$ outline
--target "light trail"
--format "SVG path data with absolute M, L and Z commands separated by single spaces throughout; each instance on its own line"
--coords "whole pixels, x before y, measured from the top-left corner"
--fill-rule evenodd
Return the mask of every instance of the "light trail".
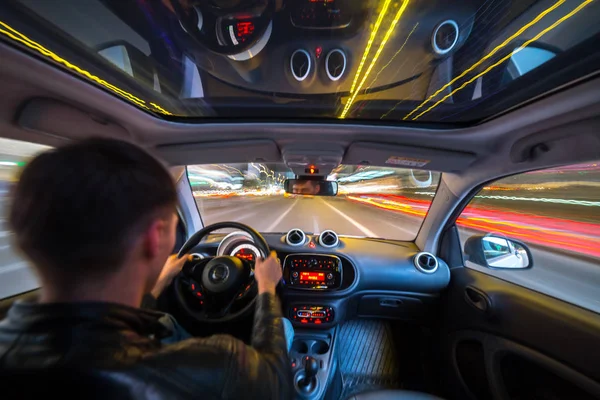
M 373 30 L 372 30 L 364 52 L 354 77 L 350 92 L 351 94 L 353 93 L 365 62 L 380 27 L 382 21 L 387 12 L 387 10 L 392 0 L 386 0 L 376 22 Z
M 548 203 L 557 204 L 562 204 L 600 207 L 600 201 L 594 201 L 576 200 L 570 199 L 548 198 L 534 198 L 526 197 L 508 196 L 486 195 L 478 195 L 473 197 L 475 198 L 494 199 L 498 200 L 519 201 L 527 201 Z M 431 197 L 435 196 L 435 192 L 415 192 L 415 194 L 426 195 L 431 196 Z
M 431 100 L 441 93 L 461 78 L 465 76 L 491 57 L 507 45 L 525 31 L 537 23 L 545 16 L 563 4 L 567 0 L 560 0 L 539 14 L 532 20 L 519 29 L 516 33 L 512 35 L 470 67 L 468 68 L 459 75 L 443 86 L 434 93 L 432 95 L 404 117 L 403 120 L 407 119 Z
M 459 87 L 453 90 L 433 105 L 412 119 L 414 121 L 435 108 L 456 93 L 460 91 L 475 81 L 511 58 L 515 54 L 524 49 L 532 43 L 538 40 L 546 34 L 554 29 L 565 21 L 571 18 L 594 0 L 587 0 L 576 8 L 539 33 L 534 37 L 526 42 L 517 49 L 490 66 L 487 69 L 465 82 Z
M 600 224 L 567 220 L 563 219 L 515 213 L 469 206 L 463 212 L 456 222 L 458 226 L 473 229 L 484 232 L 491 232 L 500 233 L 512 238 L 525 240 L 529 243 L 571 251 L 595 257 L 600 257 Z M 364 196 L 347 196 L 349 200 L 387 210 L 418 217 L 425 218 L 431 201 L 411 199 L 400 196 Z M 399 199 L 394 201 L 389 199 Z
M 388 63 L 383 66 L 377 73 L 374 79 L 373 80 L 365 90 L 367 90 L 374 85 L 381 73 L 392 63 L 395 58 L 399 55 L 406 45 L 408 41 L 418 26 L 420 24 L 417 22 L 398 51 L 392 56 Z
M 17 42 L 22 44 L 31 49 L 36 51 L 46 57 L 51 59 L 72 71 L 76 72 L 130 101 L 136 105 L 149 111 L 153 111 L 161 113 L 165 115 L 174 115 L 156 104 L 150 103 L 154 108 L 154 110 L 147 106 L 145 101 L 126 91 L 114 85 L 109 83 L 95 75 L 75 65 L 64 59 L 10 26 L 0 20 L 0 26 L 6 29 L 0 29 L 0 33 Z
M 371 71 L 373 67 L 376 63 L 382 51 L 390 37 L 396 25 L 400 19 L 409 3 L 410 0 L 404 0 L 401 7 L 396 14 L 382 41 L 375 54 L 357 89 L 353 93 L 351 99 L 347 103 L 340 117 L 343 120 L 350 109 Z

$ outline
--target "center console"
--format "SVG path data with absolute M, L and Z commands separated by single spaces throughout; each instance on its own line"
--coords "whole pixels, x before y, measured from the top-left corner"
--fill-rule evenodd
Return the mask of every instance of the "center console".
M 295 327 L 295 335 L 290 355 L 297 398 L 305 400 L 323 399 L 336 373 L 335 338 L 338 324 L 343 316 L 345 310 L 337 308 L 340 302 L 339 295 L 343 295 L 355 283 L 356 270 L 351 262 L 342 255 L 306 253 L 292 253 L 285 256 L 283 264 L 284 302 L 286 315 Z
M 325 394 L 328 385 L 337 366 L 334 354 L 336 328 L 325 331 L 310 331 L 296 330 L 290 354 L 291 366 L 294 376 L 294 385 L 299 399 L 321 399 Z

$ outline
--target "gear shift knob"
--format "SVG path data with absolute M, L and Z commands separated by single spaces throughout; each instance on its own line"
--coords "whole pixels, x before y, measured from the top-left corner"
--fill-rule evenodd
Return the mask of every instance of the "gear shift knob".
M 319 365 L 318 361 L 314 358 L 309 356 L 305 358 L 305 380 L 310 381 L 314 377 L 317 375 L 319 369 Z
M 305 366 L 304 373 L 304 377 L 298 381 L 298 387 L 302 392 L 308 393 L 312 391 L 316 386 L 316 380 L 315 378 L 317 374 L 319 369 L 319 365 L 318 361 L 314 358 L 309 356 L 304 357 Z

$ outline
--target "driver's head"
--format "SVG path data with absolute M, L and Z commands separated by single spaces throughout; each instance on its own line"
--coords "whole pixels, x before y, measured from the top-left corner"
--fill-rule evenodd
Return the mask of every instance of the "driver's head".
M 174 245 L 175 240 L 177 195 L 172 177 L 163 165 L 139 147 L 122 141 L 98 138 L 85 140 L 42 153 L 29 162 L 22 172 L 12 194 L 9 222 L 14 232 L 17 246 L 32 263 L 41 278 L 43 287 L 48 285 L 67 290 L 91 280 L 100 281 L 130 268 L 129 274 L 137 274 L 138 278 L 133 284 L 144 284 L 146 289 L 151 288 Z
M 297 180 L 293 185 L 293 190 L 292 188 L 294 194 L 311 195 L 317 195 L 320 191 L 320 185 L 318 182 L 310 180 Z

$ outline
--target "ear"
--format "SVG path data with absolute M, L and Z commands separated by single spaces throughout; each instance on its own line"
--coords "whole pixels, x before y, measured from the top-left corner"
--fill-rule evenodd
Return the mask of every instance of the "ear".
M 161 248 L 161 239 L 164 235 L 165 230 L 167 227 L 167 222 L 161 219 L 154 219 L 146 230 L 144 234 L 143 245 L 143 253 L 147 258 L 151 259 L 156 257 L 159 255 Z

